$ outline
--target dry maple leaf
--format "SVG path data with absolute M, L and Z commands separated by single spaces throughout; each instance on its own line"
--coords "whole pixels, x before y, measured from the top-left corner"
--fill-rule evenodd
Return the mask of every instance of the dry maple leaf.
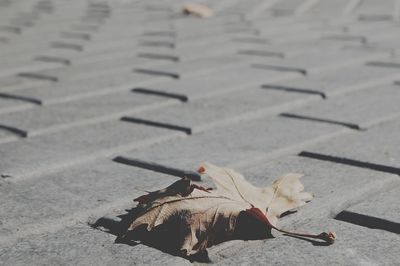
M 182 10 L 183 14 L 190 15 L 194 15 L 198 17 L 205 18 L 207 18 L 213 16 L 214 12 L 208 7 L 204 5 L 196 3 L 186 3 L 188 4 L 184 4 Z
M 230 239 L 239 238 L 253 238 L 244 234 L 251 234 L 252 227 L 245 230 L 239 227 L 248 227 L 250 220 L 255 220 L 262 225 L 261 231 L 256 229 L 259 238 L 264 238 L 270 234 L 271 228 L 288 234 L 321 239 L 332 244 L 336 236 L 332 233 L 322 233 L 318 235 L 298 234 L 285 231 L 277 228 L 276 223 L 281 214 L 303 205 L 312 198 L 311 193 L 303 192 L 304 186 L 299 182 L 300 174 L 290 174 L 280 177 L 270 187 L 258 188 L 247 182 L 243 176 L 231 169 L 218 167 L 209 163 L 205 163 L 200 167 L 199 172 L 208 175 L 213 181 L 216 186 L 216 190 L 211 190 L 191 183 L 189 179 L 184 178 L 164 189 L 153 192 L 135 199 L 139 203 L 137 207 L 141 210 L 137 218 L 129 225 L 128 232 L 132 232 L 144 227 L 149 231 L 161 226 L 173 217 L 180 223 L 179 231 L 176 236 L 181 254 L 185 256 L 192 256 L 205 251 L 207 247 Z

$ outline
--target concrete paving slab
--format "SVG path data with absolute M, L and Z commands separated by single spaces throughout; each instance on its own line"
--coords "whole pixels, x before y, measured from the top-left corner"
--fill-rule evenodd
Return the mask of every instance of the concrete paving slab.
M 278 66 L 290 68 L 295 68 L 303 70 L 306 74 L 318 73 L 324 71 L 339 69 L 348 66 L 355 65 L 373 60 L 380 58 L 387 58 L 388 54 L 384 52 L 375 54 L 363 52 L 359 50 L 353 53 L 348 50 L 341 53 L 325 51 L 319 55 L 311 58 L 308 54 L 301 56 L 297 57 L 289 58 L 283 61 L 278 59 L 271 58 L 260 64 L 255 66 L 258 68 L 268 68 L 272 66 Z M 326 65 L 321 65 L 321 61 L 326 63 Z
M 174 132 L 167 134 L 167 130 L 142 127 L 119 121 L 112 121 L 94 125 L 90 125 L 83 128 L 79 128 L 77 136 L 76 129 L 72 129 L 46 136 L 42 136 L 15 143 L 3 143 L 0 148 L 2 156 L 10 158 L 10 160 L 2 160 L 1 165 L 1 170 L 14 176 L 32 175 L 48 169 L 51 164 L 56 168 L 64 166 L 70 163 L 81 163 L 84 156 L 89 161 L 95 153 L 100 156 L 105 156 L 110 155 L 122 149 L 129 149 L 130 145 L 136 146 L 140 146 L 170 138 L 175 137 L 180 134 Z M 99 132 L 104 131 L 95 138 L 93 136 L 93 132 Z
M 307 123 L 299 124 L 299 121 L 293 120 L 289 121 L 275 117 L 268 117 L 238 124 L 235 129 L 230 131 L 223 127 L 203 132 L 181 140 L 178 142 L 171 141 L 163 144 L 154 146 L 145 150 L 126 152 L 121 155 L 146 161 L 152 161 L 160 163 L 164 165 L 172 165 L 178 168 L 185 169 L 194 169 L 198 166 L 198 161 L 212 161 L 217 164 L 227 165 L 233 162 L 264 155 L 279 148 L 294 145 L 317 137 L 332 131 L 333 129 L 332 125 L 319 124 L 310 131 L 311 123 Z M 267 136 L 279 133 L 279 138 L 268 138 Z M 291 129 L 296 126 L 296 135 L 291 134 Z M 170 154 L 176 155 L 171 158 Z M 248 135 L 252 136 L 251 141 Z M 227 153 L 231 155 L 223 155 Z
M 352 159 L 363 162 L 367 162 L 394 167 L 399 167 L 399 156 L 397 148 L 399 139 L 397 136 L 399 125 L 399 119 L 397 119 L 390 123 L 383 123 L 382 125 L 378 125 L 361 134 L 352 134 L 346 137 L 341 137 L 317 146 L 310 148 L 309 151 L 317 153 Z
M 141 87 L 149 87 L 164 90 L 166 82 L 178 80 L 177 76 L 180 73 L 170 72 L 165 72 L 156 68 L 146 68 L 142 69 L 138 68 L 135 72 L 133 69 L 125 72 L 112 73 L 96 78 L 96 80 L 90 79 L 79 80 L 70 82 L 54 82 L 50 86 L 42 87 L 37 87 L 18 90 L 18 94 L 26 97 L 37 98 L 42 100 L 44 104 L 52 104 L 99 95 L 111 94 L 120 91 L 128 91 L 134 88 Z M 222 88 L 232 90 L 255 84 L 259 84 L 263 82 L 272 82 L 298 76 L 298 73 L 282 73 L 274 70 L 270 71 L 263 69 L 253 69 L 249 67 L 242 67 L 235 69 L 229 69 L 221 71 L 207 74 L 208 70 L 204 70 L 198 69 L 199 77 L 185 77 L 177 83 L 172 83 L 183 87 L 187 90 L 179 93 L 190 94 L 192 90 L 203 95 L 210 89 L 214 93 L 216 88 L 221 88 L 218 93 L 223 92 Z M 199 84 L 203 91 L 199 91 Z M 225 79 L 227 75 L 231 79 Z M 160 84 L 157 88 L 154 84 Z M 200 84 L 194 81 L 200 81 Z M 194 76 L 197 72 L 193 72 Z M 201 75 L 203 73 L 208 75 Z
M 339 95 L 349 93 L 353 91 L 361 90 L 373 87 L 375 86 L 393 83 L 393 81 L 397 79 L 398 71 L 394 68 L 388 68 L 376 67 L 365 65 L 355 65 L 353 66 L 345 67 L 338 69 L 304 77 L 295 79 L 287 80 L 275 83 L 267 83 L 265 88 L 270 90 L 277 89 L 281 86 L 283 91 L 284 88 L 303 89 L 307 89 L 324 93 L 327 98 L 333 97 Z M 351 75 L 347 75 L 344 73 L 355 73 Z
M 40 108 L 33 108 L 28 112 L 14 112 L 0 116 L 0 120 L 2 124 L 22 129 L 27 130 L 29 136 L 33 136 L 45 133 L 56 132 L 53 130 L 60 130 L 65 129 L 69 126 L 71 127 L 88 123 L 100 122 L 106 120 L 113 120 L 118 119 L 125 114 L 130 113 L 134 113 L 159 107 L 160 108 L 168 104 L 167 99 L 149 95 L 144 95 L 127 91 L 105 96 L 94 97 L 57 105 L 44 106 Z M 180 101 L 175 102 L 180 104 Z
M 322 219 L 324 220 L 317 220 L 313 223 L 308 225 L 318 231 L 327 228 L 334 228 L 341 231 L 341 235 L 336 244 L 328 247 L 315 245 L 311 242 L 284 236 L 278 236 L 274 239 L 269 239 L 264 241 L 244 242 L 237 242 L 238 247 L 233 248 L 230 246 L 220 251 L 213 251 L 210 256 L 216 258 L 214 262 L 221 265 L 238 264 L 259 264 L 272 263 L 278 265 L 285 265 L 306 264 L 306 263 L 315 264 L 374 265 L 386 264 L 391 265 L 396 260 L 397 252 L 394 244 L 398 244 L 398 236 L 391 233 L 383 232 L 370 232 L 370 230 L 350 224 L 341 223 L 334 220 Z M 242 256 L 236 256 L 239 252 Z M 370 250 L 374 250 L 373 254 Z M 223 243 L 226 245 L 230 243 Z
M 133 247 L 125 245 L 117 245 L 112 243 L 114 237 L 101 231 L 93 229 L 84 224 L 75 226 L 72 230 L 68 230 L 51 235 L 48 235 L 39 239 L 33 239 L 27 242 L 18 244 L 13 247 L 3 249 L 1 253 L 1 261 L 3 265 L 24 265 L 33 261 L 38 264 L 67 264 L 74 263 L 78 265 L 85 265 L 94 263 L 105 265 L 112 265 L 116 263 L 120 265 L 132 265 L 132 261 L 136 264 L 155 264 L 162 263 L 166 265 L 190 265 L 191 263 L 181 258 L 173 256 L 167 256 L 162 252 L 155 249 L 140 245 Z
M 382 226 L 390 228 L 390 224 L 394 225 L 394 226 L 398 225 L 400 221 L 399 208 L 397 203 L 400 190 L 398 186 L 394 186 L 393 188 L 387 190 L 382 193 L 378 193 L 370 198 L 346 209 L 348 211 L 363 215 L 370 216 L 370 217 L 385 220 L 390 223 L 388 225 L 381 221 Z M 392 226 L 391 230 L 400 230 L 397 228 Z M 379 222 L 377 226 L 379 230 Z M 368 224 L 365 225 L 368 226 Z
M 399 88 L 395 85 L 381 85 L 383 86 L 373 87 L 369 89 L 358 91 L 337 97 L 331 98 L 328 97 L 326 100 L 296 109 L 280 115 L 289 119 L 308 119 L 313 120 L 317 123 L 335 123 L 339 126 L 343 126 L 352 128 L 356 130 L 365 130 L 370 126 L 395 115 L 400 115 L 400 108 L 391 104 L 392 100 L 398 98 L 400 101 L 400 93 Z
M 203 131 L 208 128 L 221 123 L 225 123 L 232 119 L 239 121 L 243 121 L 249 119 L 253 116 L 279 113 L 279 109 L 285 110 L 291 105 L 299 104 L 302 102 L 297 95 L 291 94 L 284 94 L 277 92 L 268 92 L 259 89 L 255 86 L 239 91 L 208 98 L 202 98 L 194 100 L 182 105 L 176 105 L 158 110 L 151 111 L 142 113 L 137 115 L 133 114 L 134 117 L 151 121 L 162 121 L 169 124 L 180 125 L 190 128 L 192 135 Z M 305 96 L 302 100 L 306 101 L 310 100 L 310 97 Z M 295 99 L 299 101 L 294 103 Z M 129 113 L 127 116 L 129 122 Z

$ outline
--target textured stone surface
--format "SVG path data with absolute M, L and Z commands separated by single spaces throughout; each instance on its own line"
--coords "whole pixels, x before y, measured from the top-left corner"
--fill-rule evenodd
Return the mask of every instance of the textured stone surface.
M 357 91 L 340 96 L 331 98 L 328 95 L 328 99 L 315 103 L 290 111 L 289 113 L 301 116 L 321 119 L 323 121 L 316 121 L 319 122 L 324 122 L 334 121 L 347 123 L 351 123 L 357 125 L 362 129 L 381 121 L 392 115 L 400 115 L 400 108 L 397 106 L 392 104 L 396 99 L 400 100 L 399 87 L 394 85 L 383 85 L 379 86 L 375 86 L 364 91 Z
M 267 84 L 268 85 L 280 85 L 286 87 L 304 89 L 308 89 L 323 92 L 327 97 L 345 93 L 355 90 L 360 90 L 378 85 L 389 84 L 398 78 L 398 70 L 394 68 L 387 68 L 359 65 L 346 67 L 331 71 L 320 73 L 316 75 L 311 75 L 304 78 L 300 78 L 282 81 L 277 83 Z M 347 73 L 353 73 L 350 75 Z
M 132 147 L 146 145 L 146 141 L 154 142 L 172 137 L 179 134 L 173 132 L 168 134 L 168 130 L 149 128 L 119 121 L 111 121 L 87 126 L 79 129 L 74 128 L 52 134 L 30 138 L 25 141 L 5 143 L 1 146 L 1 152 L 3 159 L 1 162 L 1 168 L 3 172 L 9 173 L 14 176 L 29 175 L 37 172 L 46 171 L 47 168 L 58 167 L 72 163 L 78 163 L 85 158 L 89 159 L 93 156 L 110 155 L 116 152 Z M 137 127 L 142 128 L 137 131 Z
M 276 264 L 281 265 L 394 265 L 399 261 L 398 246 L 400 167 L 399 139 L 400 121 L 399 96 L 399 6 L 396 0 L 373 1 L 342 0 L 202 1 L 215 11 L 215 16 L 205 19 L 180 14 L 182 1 L 120 1 L 0 0 L 0 265 L 188 265 L 190 261 L 141 244 L 114 244 L 117 233 L 125 230 L 118 217 L 134 206 L 132 199 L 148 191 L 165 187 L 188 171 L 195 171 L 202 161 L 234 167 L 256 185 L 265 186 L 281 175 L 290 172 L 301 172 L 306 190 L 314 193 L 314 199 L 298 211 L 281 219 L 280 226 L 287 229 L 314 232 L 332 230 L 338 234 L 337 242 L 330 247 L 274 233 L 277 238 L 257 241 L 231 241 L 209 248 L 211 262 L 220 265 Z M 141 167 L 114 161 L 116 156 L 139 160 Z M 204 178 L 199 183 L 208 187 L 211 181 Z M 144 168 L 160 164 L 153 172 Z M 98 229 L 91 227 L 97 221 Z
M 400 187 L 396 186 L 382 193 L 380 193 L 347 209 L 348 211 L 352 211 L 357 213 L 375 217 L 379 217 L 380 219 L 384 219 L 398 224 L 400 220 L 399 213 L 399 207 L 397 203 L 398 199 L 399 192 L 399 188 Z
M 310 151 L 342 157 L 350 158 L 362 161 L 396 167 L 399 167 L 399 151 L 397 148 L 399 144 L 398 132 L 400 124 L 398 119 L 397 119 L 391 123 L 376 126 L 368 130 L 361 135 L 356 133 L 343 137 L 336 138 L 326 143 L 317 145 L 307 150 Z
M 298 239 L 279 235 L 274 239 L 268 239 L 263 241 L 245 242 L 237 242 L 235 248 L 229 247 L 220 251 L 213 251 L 223 259 L 217 260 L 218 264 L 254 264 L 259 265 L 269 263 L 280 265 L 313 264 L 311 265 L 326 264 L 361 265 L 392 265 L 397 257 L 397 251 L 395 245 L 399 244 L 398 236 L 392 233 L 373 231 L 365 228 L 350 224 L 343 223 L 333 220 L 320 220 L 316 219 L 308 224 L 308 228 L 315 228 L 316 231 L 328 228 L 333 228 L 342 234 L 338 236 L 336 244 L 330 247 L 314 245 L 308 241 Z

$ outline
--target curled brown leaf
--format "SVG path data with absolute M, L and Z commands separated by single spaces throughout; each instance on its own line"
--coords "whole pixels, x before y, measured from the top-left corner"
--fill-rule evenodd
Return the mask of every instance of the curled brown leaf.
M 217 188 L 213 190 L 191 183 L 190 179 L 184 178 L 177 181 L 166 188 L 146 194 L 135 199 L 138 203 L 139 213 L 136 218 L 128 227 L 128 232 L 134 232 L 142 228 L 148 233 L 167 225 L 172 218 L 179 225 L 175 235 L 174 243 L 178 243 L 177 247 L 184 256 L 192 256 L 206 251 L 207 248 L 215 244 L 232 239 L 258 239 L 265 238 L 271 235 L 271 228 L 287 234 L 319 239 L 332 244 L 336 236 L 332 233 L 322 233 L 317 235 L 293 233 L 278 228 L 277 223 L 279 216 L 288 211 L 303 205 L 312 198 L 311 194 L 303 191 L 304 187 L 298 179 L 302 176 L 298 174 L 288 174 L 279 178 L 269 187 L 257 187 L 246 181 L 242 175 L 229 168 L 218 167 L 209 163 L 205 163 L 199 168 L 199 172 L 211 178 Z M 140 235 L 146 239 L 146 234 Z M 164 230 L 170 230 L 167 226 Z

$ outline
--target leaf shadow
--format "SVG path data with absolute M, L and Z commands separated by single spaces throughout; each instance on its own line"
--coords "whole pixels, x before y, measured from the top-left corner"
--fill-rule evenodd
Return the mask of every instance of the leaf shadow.
M 116 236 L 114 244 L 123 244 L 131 246 L 136 246 L 140 244 L 157 249 L 165 253 L 183 258 L 193 262 L 211 263 L 207 250 L 205 250 L 195 255 L 189 256 L 184 255 L 180 249 L 179 235 L 182 229 L 182 221 L 180 216 L 185 214 L 174 215 L 165 223 L 156 227 L 151 231 L 147 231 L 146 225 L 133 232 L 126 232 L 129 225 L 142 213 L 141 208 L 136 207 L 125 211 L 127 213 L 117 216 L 121 219 L 119 221 L 104 217 L 99 218 L 97 221 L 89 225 L 93 228 Z M 241 212 L 237 218 L 236 226 L 234 234 L 231 238 L 218 239 L 218 236 L 214 240 L 213 245 L 230 240 L 253 240 L 264 239 L 273 237 L 269 228 L 246 212 Z
M 288 234 L 283 234 L 286 236 L 294 238 L 305 241 L 310 243 L 314 246 L 329 246 L 332 244 L 327 242 L 326 241 L 316 240 L 315 240 L 299 236 L 292 235 Z
M 168 254 L 186 259 L 192 262 L 210 262 L 207 251 L 191 256 L 185 256 L 180 252 L 177 234 L 179 233 L 180 221 L 178 217 L 173 217 L 164 224 L 155 228 L 150 232 L 146 230 L 145 225 L 134 232 L 127 232 L 127 229 L 132 222 L 138 217 L 141 212 L 141 208 L 137 207 L 127 210 L 125 214 L 117 216 L 122 220 L 118 221 L 109 218 L 101 217 L 94 224 L 89 224 L 91 227 L 116 236 L 114 243 L 117 244 L 123 244 L 131 246 L 136 246 L 140 244 L 157 249 Z

